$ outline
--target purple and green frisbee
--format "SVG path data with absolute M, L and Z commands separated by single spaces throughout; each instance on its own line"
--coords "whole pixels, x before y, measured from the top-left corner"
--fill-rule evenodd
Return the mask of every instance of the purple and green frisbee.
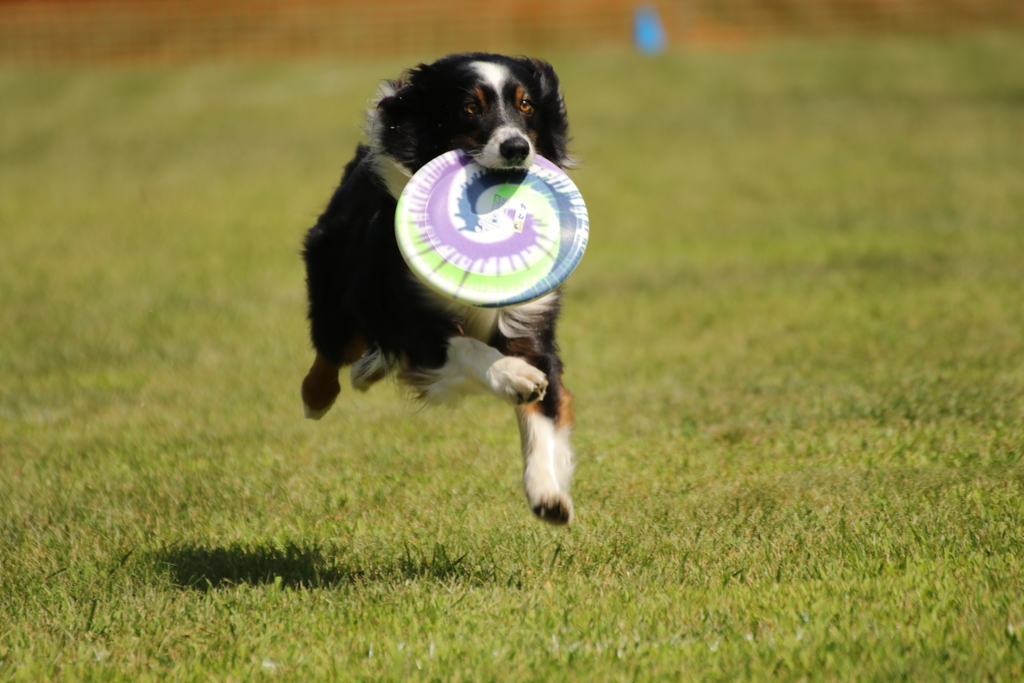
M 540 298 L 559 286 L 579 264 L 588 243 L 589 219 L 582 196 L 570 178 L 554 164 L 539 156 L 528 170 L 498 170 L 482 167 L 461 151 L 452 151 L 431 160 L 410 179 L 399 200 L 395 218 L 397 241 L 402 254 L 412 271 L 430 288 L 453 301 L 472 306 L 494 308 L 519 305 Z

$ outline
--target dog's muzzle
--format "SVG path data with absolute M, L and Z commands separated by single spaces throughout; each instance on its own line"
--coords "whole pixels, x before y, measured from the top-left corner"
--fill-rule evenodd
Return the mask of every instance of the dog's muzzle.
M 503 126 L 492 133 L 488 142 L 476 157 L 477 161 L 485 167 L 496 169 L 517 169 L 527 168 L 533 163 L 535 156 L 535 148 L 527 136 L 518 128 L 511 126 Z

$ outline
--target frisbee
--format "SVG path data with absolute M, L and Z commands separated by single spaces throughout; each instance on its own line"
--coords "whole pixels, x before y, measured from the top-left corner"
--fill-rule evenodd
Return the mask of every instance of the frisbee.
M 539 156 L 529 169 L 499 170 L 482 167 L 458 149 L 434 158 L 413 175 L 399 198 L 395 219 L 396 235 L 400 250 L 412 272 L 430 288 L 453 301 L 473 306 L 493 308 L 519 305 L 539 298 L 559 286 L 579 264 L 588 243 L 589 219 L 581 194 L 569 177 L 551 162 Z

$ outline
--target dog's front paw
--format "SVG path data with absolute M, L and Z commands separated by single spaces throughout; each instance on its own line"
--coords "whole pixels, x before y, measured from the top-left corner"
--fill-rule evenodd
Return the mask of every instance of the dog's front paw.
M 556 493 L 542 496 L 536 501 L 531 500 L 531 509 L 536 516 L 552 525 L 565 525 L 571 522 L 573 517 L 573 506 L 571 497 L 565 493 Z
M 500 397 L 513 405 L 521 405 L 544 399 L 548 385 L 547 376 L 540 370 L 519 358 L 513 357 L 506 357 L 494 363 L 488 371 L 488 379 L 493 392 Z

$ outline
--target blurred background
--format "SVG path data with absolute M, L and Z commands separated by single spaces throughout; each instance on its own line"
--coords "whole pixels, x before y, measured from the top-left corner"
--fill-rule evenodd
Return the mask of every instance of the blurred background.
M 163 62 L 220 56 L 262 59 L 296 56 L 391 57 L 478 49 L 519 52 L 627 46 L 633 44 L 648 52 L 670 47 L 737 46 L 756 39 L 782 35 L 835 35 L 870 32 L 917 33 L 1024 26 L 1024 4 L 1018 0 L 674 0 L 640 3 L 633 0 L 528 0 L 477 2 L 458 0 L 209 0 L 0 0 L 0 60 L 8 62 L 61 62 L 83 60 Z

